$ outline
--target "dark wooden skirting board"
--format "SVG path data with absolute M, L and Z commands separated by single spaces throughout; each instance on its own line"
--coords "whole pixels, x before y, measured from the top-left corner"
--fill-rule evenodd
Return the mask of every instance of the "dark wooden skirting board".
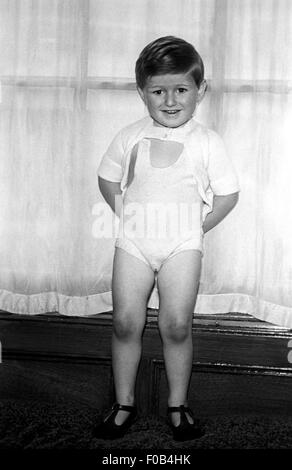
M 0 338 L 2 349 L 2 361 L 0 365 L 0 399 L 12 398 L 49 402 L 85 404 L 97 409 L 107 408 L 114 398 L 110 348 L 112 323 L 111 314 L 101 314 L 94 317 L 67 317 L 54 314 L 30 316 L 0 312 Z M 292 331 L 263 322 L 242 314 L 222 315 L 195 315 L 193 322 L 194 358 L 189 397 L 190 405 L 197 409 L 202 416 L 226 414 L 271 413 L 288 414 L 292 408 Z M 157 312 L 149 310 L 143 340 L 143 354 L 139 370 L 136 391 L 138 405 L 141 413 L 154 413 L 164 415 L 167 404 L 167 383 L 163 360 L 161 342 L 157 326 Z

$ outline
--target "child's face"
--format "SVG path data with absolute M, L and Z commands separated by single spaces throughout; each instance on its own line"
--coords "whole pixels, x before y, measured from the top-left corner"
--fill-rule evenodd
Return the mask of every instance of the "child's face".
M 197 105 L 203 97 L 207 83 L 203 81 L 199 90 L 192 76 L 188 73 L 182 73 L 180 74 L 169 74 L 153 76 L 148 78 L 145 86 L 142 90 L 138 88 L 138 92 L 146 105 L 148 109 L 149 114 L 158 125 L 173 128 L 181 126 L 191 119 Z

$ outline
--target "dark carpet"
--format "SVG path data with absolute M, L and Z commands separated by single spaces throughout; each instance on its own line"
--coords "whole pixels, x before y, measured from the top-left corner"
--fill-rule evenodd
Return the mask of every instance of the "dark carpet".
M 164 419 L 155 416 L 147 417 L 140 417 L 125 437 L 115 441 L 107 441 L 93 438 L 91 434 L 93 426 L 100 418 L 99 412 L 83 405 L 78 407 L 74 404 L 53 404 L 20 400 L 7 399 L 0 402 L 0 450 L 6 450 L 17 449 L 21 450 L 44 449 L 107 449 L 152 449 L 186 449 L 190 450 L 197 449 L 292 449 L 292 417 L 278 416 L 262 416 L 258 415 L 244 416 L 222 416 L 202 418 L 201 420 L 206 430 L 206 434 L 198 440 L 178 443 L 172 440 L 171 432 Z

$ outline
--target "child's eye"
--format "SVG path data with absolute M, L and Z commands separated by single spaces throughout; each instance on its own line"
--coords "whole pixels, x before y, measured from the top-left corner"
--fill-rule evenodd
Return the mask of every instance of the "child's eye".
M 162 94 L 162 90 L 154 90 L 153 93 L 157 95 L 161 95 Z
M 179 93 L 183 93 L 187 92 L 187 89 L 182 87 L 181 87 L 179 88 L 178 89 Z

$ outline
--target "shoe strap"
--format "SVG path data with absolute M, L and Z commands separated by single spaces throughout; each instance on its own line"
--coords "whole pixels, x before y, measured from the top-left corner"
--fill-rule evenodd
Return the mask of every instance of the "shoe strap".
M 135 410 L 136 410 L 136 406 L 124 405 L 118 404 L 120 403 L 116 403 L 112 406 L 112 410 L 117 411 L 121 410 L 125 411 L 132 412 Z
M 186 414 L 187 412 L 194 421 L 194 416 L 192 411 L 190 408 L 183 405 L 181 405 L 177 407 L 168 407 L 167 412 L 169 413 L 180 412 L 181 422 L 186 422 L 187 420 Z
M 179 412 L 185 412 L 192 413 L 191 409 L 190 408 L 183 405 L 179 405 L 181 406 L 173 407 L 168 407 L 167 411 L 168 413 Z

